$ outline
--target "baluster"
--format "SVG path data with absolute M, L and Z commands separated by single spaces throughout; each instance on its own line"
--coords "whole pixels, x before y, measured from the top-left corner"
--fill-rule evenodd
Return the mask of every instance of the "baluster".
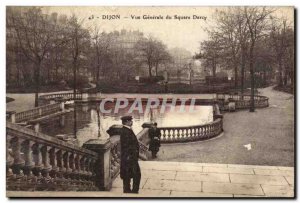
M 62 178 L 63 176 L 63 175 L 66 171 L 66 169 L 64 163 L 64 155 L 65 151 L 61 150 L 60 149 L 57 153 L 57 165 L 59 169 L 59 173 L 61 176 Z
M 183 138 L 184 136 L 183 132 L 184 130 L 185 129 L 181 129 L 181 133 L 179 133 L 177 137 L 179 140 Z
M 52 166 L 50 164 L 50 152 L 51 148 L 49 146 L 45 145 L 41 148 L 42 150 L 42 158 L 43 168 L 42 170 L 43 174 L 42 174 L 48 181 L 51 177 L 49 176 L 50 170 L 51 172 Z
M 170 140 L 170 134 L 169 129 L 166 129 L 166 140 Z
M 71 154 L 70 152 L 69 160 L 70 172 L 70 176 L 69 176 L 71 179 L 71 183 L 72 185 L 76 185 L 75 176 L 74 172 L 75 170 L 75 154 L 73 153 Z
M 70 175 L 72 170 L 70 168 L 70 153 L 66 151 L 65 151 L 63 155 L 63 161 L 65 169 L 66 169 L 64 174 L 65 176 L 65 185 L 69 185 L 71 183 L 71 179 Z M 69 190 L 72 188 L 66 188 Z
M 75 156 L 73 152 L 72 154 L 70 154 L 69 160 L 69 164 L 71 172 L 74 172 L 75 170 Z
M 50 164 L 52 167 L 51 174 L 49 175 L 53 178 L 56 178 L 58 170 L 59 170 L 58 161 L 58 155 L 59 149 L 58 149 L 54 147 L 52 147 L 50 151 Z
M 182 137 L 182 133 L 181 132 L 182 130 L 181 129 L 177 129 L 177 136 L 178 138 Z
M 166 140 L 165 129 L 161 129 L 161 140 Z
M 6 139 L 6 173 L 7 177 L 13 175 L 12 168 L 11 169 L 13 162 L 12 149 L 11 145 L 11 141 L 12 137 L 7 134 Z
M 32 174 L 32 168 L 33 168 L 35 164 L 33 160 L 33 149 L 32 149 L 34 142 L 29 140 L 25 140 L 23 145 L 24 147 L 24 154 L 25 164 L 24 171 L 25 175 L 29 175 Z
M 80 166 L 81 170 L 80 174 L 81 180 L 81 181 L 84 185 L 86 182 L 86 168 L 85 164 L 86 160 L 86 157 L 83 156 L 80 161 L 81 168 Z
M 78 159 L 79 163 L 78 161 L 79 166 L 78 173 L 79 182 L 81 185 L 81 190 L 85 190 L 85 185 L 84 187 L 85 182 L 84 173 L 84 161 L 85 157 L 83 156 L 79 156 Z
M 22 159 L 21 154 L 21 144 L 23 140 L 23 139 L 15 137 L 16 138 L 11 139 L 11 143 L 13 159 L 14 159 L 12 167 L 13 171 L 13 173 L 19 175 L 21 170 L 24 166 L 25 165 L 25 161 Z
M 202 127 L 200 125 L 198 128 L 198 137 L 201 138 L 202 136 Z
M 193 128 L 192 127 L 191 132 L 190 138 L 192 139 L 194 137 L 195 133 L 195 128 Z
M 81 155 L 79 154 L 77 154 L 75 158 L 75 169 L 74 173 L 78 175 L 80 171 L 80 166 L 81 168 L 80 163 Z
M 33 170 L 35 176 L 38 176 L 41 171 L 42 167 L 43 167 L 42 162 L 42 158 L 41 147 L 43 146 L 37 143 L 35 143 L 32 148 L 33 150 L 33 159 L 35 164 Z
M 206 126 L 206 138 L 209 138 L 209 126 L 210 125 Z
M 70 169 L 70 153 L 66 151 L 67 152 L 64 152 L 63 156 L 64 158 L 63 163 L 64 161 L 64 166 L 66 170 L 66 173 L 67 175 L 71 173 L 69 172 L 73 171 Z
M 206 127 L 204 126 L 201 127 L 202 133 L 202 138 L 205 138 L 206 136 Z
M 173 129 L 170 129 L 169 132 L 169 139 L 173 141 L 174 140 L 175 140 Z
M 207 138 L 211 137 L 210 136 L 210 125 L 207 125 L 206 129 L 207 127 L 207 132 L 206 135 L 207 133 Z
M 191 135 L 191 128 L 188 128 L 187 130 L 187 134 L 185 138 L 189 138 Z
M 195 127 L 194 130 L 193 136 L 192 140 L 195 140 L 198 135 L 198 127 Z

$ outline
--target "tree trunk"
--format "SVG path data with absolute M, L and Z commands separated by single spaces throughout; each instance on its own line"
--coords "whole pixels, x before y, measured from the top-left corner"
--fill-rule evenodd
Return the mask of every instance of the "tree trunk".
M 235 89 L 237 89 L 238 83 L 238 68 L 236 62 L 234 64 L 235 80 Z
M 283 81 L 283 85 L 286 86 L 287 86 L 288 74 L 287 70 L 284 71 Z
M 35 107 L 38 107 L 39 105 L 38 101 L 40 88 L 40 75 L 41 61 L 38 61 L 36 65 L 35 76 L 35 91 L 36 89 L 35 94 Z
M 252 42 L 250 49 L 250 65 L 249 63 L 250 68 L 251 84 L 251 88 L 250 105 L 250 110 L 248 111 L 253 112 L 255 111 L 254 100 L 254 66 L 253 62 L 254 56 L 253 57 L 254 42 Z
M 76 96 L 77 80 L 77 58 L 74 58 L 73 65 L 73 72 L 74 76 L 73 74 L 74 79 L 73 90 L 74 108 L 74 130 L 73 128 L 74 133 L 74 137 L 76 140 L 77 136 L 77 119 L 76 106 L 75 99 L 76 101 Z
M 155 73 L 157 77 L 158 74 L 158 63 L 156 63 L 155 68 Z
M 214 58 L 213 61 L 213 77 L 216 77 L 216 63 Z
M 283 83 L 283 79 L 282 70 L 283 72 L 282 67 L 282 62 L 280 58 L 279 61 L 279 84 L 277 84 L 281 87 Z
M 242 98 L 243 100 L 244 90 L 244 77 L 245 73 L 244 75 L 245 69 L 245 65 L 246 63 L 245 58 L 245 54 L 244 47 L 242 51 L 241 67 L 241 92 Z
M 264 70 L 263 73 L 263 85 L 266 86 L 267 86 L 267 77 L 266 70 Z
M 148 64 L 149 77 L 152 77 L 152 71 L 151 73 L 152 66 L 151 68 L 151 63 L 148 63 Z
M 98 63 L 97 65 L 96 69 L 97 67 L 96 74 L 96 81 L 98 81 L 100 76 L 100 67 Z

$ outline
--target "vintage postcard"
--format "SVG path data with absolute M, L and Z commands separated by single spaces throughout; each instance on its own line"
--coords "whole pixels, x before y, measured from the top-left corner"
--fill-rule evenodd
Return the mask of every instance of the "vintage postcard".
M 294 7 L 249 6 L 207 7 L 109 7 L 87 6 L 6 6 L 6 197 L 56 197 L 145 198 L 295 198 L 295 46 Z

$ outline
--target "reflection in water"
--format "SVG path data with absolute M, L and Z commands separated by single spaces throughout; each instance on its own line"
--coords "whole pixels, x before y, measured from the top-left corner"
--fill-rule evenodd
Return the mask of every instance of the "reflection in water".
M 120 117 L 128 113 L 130 106 L 129 104 L 128 108 L 121 109 L 116 113 L 113 111 L 114 103 L 106 103 L 105 109 L 112 109 L 112 113 L 102 113 L 99 109 L 99 104 L 95 103 L 89 104 L 77 104 L 76 111 L 76 129 L 74 129 L 74 112 L 71 112 L 64 115 L 64 122 L 60 122 L 62 118 L 58 117 L 46 123 L 41 123 L 41 132 L 54 136 L 57 135 L 67 135 L 74 138 L 74 132 L 76 131 L 78 141 L 81 147 L 83 143 L 92 138 L 107 139 L 108 137 L 106 131 L 112 124 L 121 124 L 121 120 Z M 136 134 L 142 130 L 141 125 L 146 122 L 157 122 L 159 127 L 166 127 L 187 126 L 205 124 L 213 121 L 213 110 L 212 106 L 194 106 L 195 111 L 189 113 L 190 107 L 189 105 L 184 106 L 184 109 L 178 105 L 173 110 L 170 106 L 166 106 L 164 114 L 160 112 L 160 106 L 145 113 L 145 106 L 143 106 L 143 113 L 136 110 L 132 112 L 133 120 L 133 130 Z

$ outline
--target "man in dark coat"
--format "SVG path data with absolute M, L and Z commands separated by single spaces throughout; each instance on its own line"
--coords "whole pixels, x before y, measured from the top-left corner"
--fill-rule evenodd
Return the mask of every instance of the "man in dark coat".
M 122 180 L 123 178 L 123 192 L 126 193 L 138 193 L 139 189 L 140 182 L 141 176 L 140 168 L 138 163 L 139 151 L 139 144 L 137 139 L 134 133 L 131 128 L 133 123 L 132 120 L 132 116 L 124 116 L 121 118 L 123 126 L 121 136 L 121 157 L 120 176 Z M 133 188 L 131 189 L 130 183 L 132 178 L 133 180 Z
M 152 153 L 152 158 L 156 158 L 157 156 L 156 157 L 158 150 L 159 152 L 160 143 L 160 139 L 161 135 L 160 131 L 157 127 L 157 123 L 154 123 L 153 127 L 149 129 L 149 135 L 150 140 L 151 138 L 149 146 L 149 151 L 153 152 Z

